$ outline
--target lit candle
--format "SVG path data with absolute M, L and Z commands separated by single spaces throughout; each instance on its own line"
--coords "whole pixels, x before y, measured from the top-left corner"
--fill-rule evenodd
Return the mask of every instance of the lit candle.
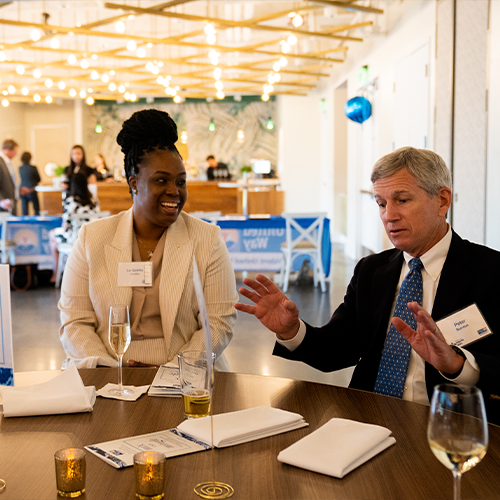
M 86 453 L 84 449 L 70 448 L 57 451 L 54 456 L 55 460 L 57 490 L 59 495 L 65 497 L 70 497 L 75 498 L 85 493 L 86 464 L 85 457 Z
M 159 500 L 164 497 L 165 465 L 165 456 L 161 453 L 149 451 L 138 453 L 134 456 L 134 466 L 136 489 L 136 497 L 140 500 Z

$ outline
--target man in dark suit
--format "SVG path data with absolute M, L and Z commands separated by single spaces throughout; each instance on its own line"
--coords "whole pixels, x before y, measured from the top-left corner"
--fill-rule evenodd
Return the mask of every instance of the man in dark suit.
M 313 327 L 302 322 L 297 308 L 266 276 L 258 275 L 256 280 L 245 279 L 244 283 L 252 289 L 240 289 L 241 294 L 253 301 L 256 305 L 236 304 L 237 309 L 254 315 L 278 337 L 273 354 L 289 359 L 302 361 L 323 371 L 332 371 L 356 365 L 349 387 L 388 394 L 379 388 L 378 381 L 386 349 L 391 356 L 390 325 L 409 342 L 410 353 L 403 377 L 402 393 L 397 397 L 428 404 L 434 386 L 439 383 L 454 383 L 480 387 L 483 391 L 489 420 L 500 424 L 500 318 L 497 312 L 500 299 L 500 252 L 461 239 L 445 221 L 452 198 L 450 173 L 442 159 L 432 151 L 402 148 L 381 158 L 374 167 L 372 174 L 374 194 L 386 232 L 395 248 L 364 258 L 357 264 L 343 302 L 334 313 L 328 324 L 322 327 Z M 436 324 L 438 320 L 475 303 L 483 314 L 493 334 L 461 349 L 450 347 Z M 421 261 L 421 284 L 423 292 L 420 305 L 413 301 L 406 304 L 408 315 L 416 320 L 413 328 L 393 314 L 397 306 L 397 296 L 415 258 Z
M 2 149 L 0 152 L 0 211 L 7 211 L 11 210 L 12 214 L 16 215 L 16 181 L 14 169 L 12 164 L 12 160 L 17 154 L 18 145 L 13 139 L 8 139 L 3 142 Z

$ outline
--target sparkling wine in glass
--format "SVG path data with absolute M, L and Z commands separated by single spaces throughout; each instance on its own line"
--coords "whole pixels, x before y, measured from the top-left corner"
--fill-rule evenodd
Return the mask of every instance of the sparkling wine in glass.
M 109 390 L 108 394 L 116 396 L 124 396 L 133 394 L 133 392 L 123 387 L 122 380 L 122 359 L 131 342 L 129 312 L 128 305 L 116 305 L 110 307 L 109 330 L 109 344 L 117 356 L 118 360 L 118 388 Z
M 469 388 L 465 386 L 448 384 L 443 384 L 435 387 L 432 399 L 428 427 L 428 439 L 431 450 L 440 462 L 452 471 L 454 487 L 454 500 L 460 500 L 460 484 L 462 474 L 477 465 L 486 454 L 488 443 L 488 429 L 483 398 L 481 390 L 477 388 Z

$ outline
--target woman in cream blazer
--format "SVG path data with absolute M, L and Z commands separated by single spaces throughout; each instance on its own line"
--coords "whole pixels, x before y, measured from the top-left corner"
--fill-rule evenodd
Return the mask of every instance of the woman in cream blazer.
M 181 211 L 188 196 L 184 164 L 175 146 L 177 135 L 176 125 L 167 113 L 156 110 L 144 110 L 135 113 L 125 122 L 117 140 L 125 154 L 125 171 L 133 199 L 133 208 L 115 216 L 84 224 L 65 267 L 59 306 L 61 317 L 60 338 L 69 359 L 74 361 L 78 367 L 117 366 L 116 358 L 108 342 L 109 309 L 111 305 L 126 304 L 130 307 L 132 341 L 125 355 L 131 365 L 144 364 L 158 365 L 174 360 L 179 351 L 205 348 L 199 310 L 193 282 L 193 257 L 196 261 L 208 313 L 216 364 L 220 368 L 227 367 L 221 354 L 231 339 L 236 316 L 234 305 L 238 298 L 233 271 L 228 252 L 218 227 L 196 219 Z M 119 286 L 119 271 L 121 279 L 128 274 L 119 268 L 119 263 L 148 262 L 153 263 L 153 287 Z
M 193 255 L 196 259 L 209 316 L 214 351 L 218 360 L 216 365 L 223 369 L 225 361 L 221 354 L 231 339 L 236 316 L 234 305 L 238 298 L 233 271 L 225 244 L 220 235 L 220 228 L 194 218 L 182 211 L 176 222 L 169 227 L 164 247 L 160 281 L 160 306 L 163 331 L 163 338 L 132 341 L 125 355 L 126 359 L 132 359 L 145 363 L 158 365 L 174 359 L 179 351 L 190 349 L 204 349 L 203 335 L 193 281 Z M 74 360 L 78 367 L 117 366 L 116 358 L 108 342 L 109 307 L 114 304 L 131 304 L 132 287 L 118 287 L 118 262 L 132 262 L 133 215 L 131 209 L 116 216 L 99 220 L 83 225 L 65 268 L 60 302 L 61 320 L 60 338 L 69 359 Z

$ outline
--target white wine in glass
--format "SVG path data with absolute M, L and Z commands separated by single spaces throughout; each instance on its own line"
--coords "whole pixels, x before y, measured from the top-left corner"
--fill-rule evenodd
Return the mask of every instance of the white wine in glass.
M 118 388 L 109 390 L 108 394 L 116 396 L 124 396 L 133 394 L 133 392 L 123 387 L 122 380 L 122 362 L 123 356 L 130 344 L 131 340 L 129 313 L 128 305 L 116 305 L 110 307 L 109 328 L 109 332 L 108 337 L 110 346 L 118 357 Z
M 460 483 L 462 474 L 477 465 L 486 454 L 488 443 L 488 430 L 483 397 L 480 389 L 450 384 L 443 384 L 435 387 L 432 399 L 428 427 L 428 439 L 431 450 L 440 462 L 452 471 L 454 486 L 454 500 L 460 500 Z

